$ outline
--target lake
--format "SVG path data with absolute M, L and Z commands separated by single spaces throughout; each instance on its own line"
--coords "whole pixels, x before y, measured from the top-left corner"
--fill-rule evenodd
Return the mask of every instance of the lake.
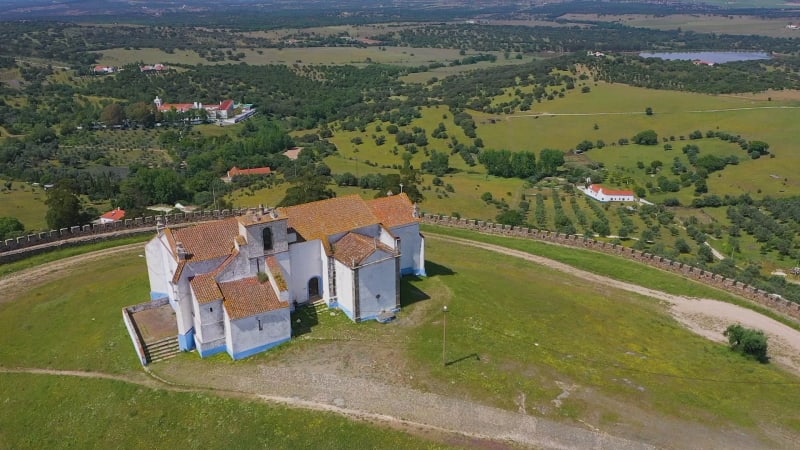
M 658 58 L 668 60 L 698 60 L 710 62 L 717 64 L 729 62 L 770 59 L 770 55 L 765 52 L 718 52 L 711 51 L 707 52 L 643 52 L 638 55 L 644 58 Z

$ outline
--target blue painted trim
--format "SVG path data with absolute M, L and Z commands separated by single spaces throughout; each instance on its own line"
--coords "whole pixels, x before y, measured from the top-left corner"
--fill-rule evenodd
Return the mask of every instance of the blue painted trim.
M 332 309 L 334 308 L 338 308 L 339 306 L 338 301 L 334 300 L 333 300 L 329 302 L 328 307 Z
M 420 269 L 417 269 L 413 267 L 405 267 L 407 268 L 402 268 L 400 271 L 400 275 L 403 276 L 409 275 L 413 275 L 425 277 L 427 276 L 424 267 Z
M 195 343 L 194 339 L 195 335 L 195 331 L 193 327 L 185 334 L 178 334 L 179 343 L 179 347 L 181 351 L 190 351 L 195 349 Z
M 344 312 L 352 321 L 355 321 L 353 312 L 349 310 L 343 306 L 339 304 L 337 304 L 336 307 L 337 308 Z
M 166 297 L 168 297 L 168 294 L 154 291 L 151 291 L 150 293 L 150 297 L 151 301 Z
M 228 352 L 233 359 L 237 360 L 249 357 L 258 353 L 264 352 L 272 348 L 291 340 L 290 336 L 289 338 L 282 339 L 271 343 L 256 347 L 251 349 L 236 353 L 231 353 L 229 350 Z
M 208 350 L 204 351 L 198 348 L 198 353 L 200 354 L 201 358 L 204 358 L 212 356 L 220 353 L 226 351 L 226 345 L 222 345 Z
M 363 317 L 359 320 L 362 322 L 370 320 L 377 320 L 378 316 L 379 315 L 373 315 L 371 316 Z

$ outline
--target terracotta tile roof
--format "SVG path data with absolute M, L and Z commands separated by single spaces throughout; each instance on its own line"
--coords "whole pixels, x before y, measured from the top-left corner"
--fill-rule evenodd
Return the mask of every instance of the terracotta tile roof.
M 387 247 L 374 238 L 357 233 L 349 233 L 334 244 L 334 257 L 349 267 L 354 267 L 361 264 L 367 258 L 378 250 L 393 254 L 393 250 Z
M 379 223 L 366 202 L 357 195 L 353 195 L 314 202 L 278 209 L 279 214 L 287 216 L 289 220 L 288 226 L 295 229 L 306 241 L 321 239 L 326 247 L 326 251 L 329 251 L 329 244 L 327 238 L 332 235 Z
M 281 266 L 278 261 L 274 256 L 268 256 L 266 260 L 267 265 L 275 280 L 277 286 L 280 291 L 284 291 L 288 290 L 288 286 L 286 280 L 286 278 Z
M 125 216 L 125 210 L 121 210 L 120 208 L 117 208 L 113 210 L 106 213 L 100 216 L 102 217 L 100 218 L 114 221 L 118 221 L 124 218 Z
M 270 175 L 271 171 L 270 167 L 264 167 L 245 169 L 240 169 L 234 166 L 227 172 L 228 177 L 232 177 L 242 175 Z
M 233 100 L 228 99 L 221 102 L 219 106 L 219 109 L 225 110 L 229 110 L 233 108 L 234 104 Z
M 608 189 L 597 184 L 593 184 L 589 186 L 591 190 L 597 193 L 601 192 L 607 195 L 630 196 L 634 196 L 634 192 L 627 190 L 614 190 Z
M 366 201 L 372 212 L 385 227 L 390 228 L 415 222 L 419 222 L 419 218 L 414 217 L 414 205 L 405 193 L 400 194 Z
M 179 261 L 174 274 L 172 281 L 173 284 L 177 284 L 179 281 L 183 271 L 186 265 L 186 261 L 184 259 L 183 261 Z
M 239 253 L 238 251 L 233 251 L 218 267 L 209 273 L 198 275 L 191 280 L 190 284 L 200 304 L 206 303 L 217 300 L 222 299 L 222 295 L 217 283 L 216 277 L 235 260 Z M 178 265 L 185 264 L 184 260 Z
M 189 255 L 188 259 L 192 262 L 217 258 L 228 255 L 232 252 L 234 240 L 239 233 L 237 218 L 229 218 L 223 220 L 215 221 L 179 229 L 167 229 L 167 236 L 174 255 L 177 256 L 177 243 L 181 242 Z
M 224 297 L 224 306 L 231 320 L 239 319 L 261 313 L 289 307 L 288 302 L 280 301 L 278 297 L 272 288 L 270 283 L 260 283 L 256 277 L 251 277 L 229 282 L 220 283 L 219 286 Z
M 192 289 L 199 304 L 203 304 L 222 299 L 223 297 L 222 293 L 213 275 L 209 274 L 203 274 L 194 277 L 190 283 Z

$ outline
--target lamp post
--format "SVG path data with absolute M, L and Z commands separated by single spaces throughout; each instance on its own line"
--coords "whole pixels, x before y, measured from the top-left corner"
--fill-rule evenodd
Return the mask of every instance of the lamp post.
M 445 305 L 443 308 L 443 337 L 442 356 L 442 360 L 443 366 L 446 366 L 446 318 L 448 310 L 448 307 Z

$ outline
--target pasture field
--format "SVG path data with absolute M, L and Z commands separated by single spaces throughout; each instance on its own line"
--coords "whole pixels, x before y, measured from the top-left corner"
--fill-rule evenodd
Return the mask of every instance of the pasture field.
M 608 145 L 604 150 L 587 152 L 589 158 L 603 161 L 605 151 L 620 138 L 630 138 L 641 130 L 654 129 L 660 138 L 674 136 L 674 153 L 679 153 L 681 147 L 680 136 L 686 137 L 693 131 L 718 130 L 740 135 L 749 140 L 761 140 L 769 143 L 775 158 L 763 158 L 756 161 L 746 161 L 747 155 L 732 145 L 730 151 L 720 150 L 723 154 L 737 154 L 744 163 L 737 166 L 728 166 L 719 177 L 709 177 L 709 191 L 720 195 L 750 193 L 758 197 L 765 195 L 781 196 L 800 191 L 800 181 L 787 172 L 787 167 L 800 167 L 800 152 L 794 151 L 796 147 L 792 124 L 800 117 L 800 104 L 796 101 L 770 101 L 746 98 L 650 90 L 615 84 L 596 83 L 588 94 L 570 93 L 564 97 L 534 105 L 531 112 L 506 116 L 472 113 L 478 125 L 477 132 L 489 148 L 504 148 L 512 150 L 538 150 L 542 148 L 570 149 L 583 140 L 595 141 L 602 140 Z M 629 159 L 620 155 L 611 161 L 616 165 L 627 162 L 626 166 L 632 168 L 645 155 L 637 155 Z M 673 160 L 670 154 L 667 162 L 662 142 L 651 148 L 666 165 Z M 709 140 L 703 140 L 700 145 L 712 151 L 718 144 L 709 145 Z M 653 108 L 654 114 L 648 117 L 644 112 L 648 106 Z
M 397 325 L 350 324 L 339 314 L 320 314 L 311 334 L 320 340 L 298 339 L 265 354 L 234 363 L 223 356 L 201 361 L 191 353 L 152 366 L 156 373 L 182 371 L 188 376 L 204 367 L 246 371 L 264 363 L 284 365 L 303 355 L 298 364 L 325 364 L 330 337 L 380 345 L 382 338 L 401 343 L 389 354 L 376 352 L 374 367 L 402 365 L 415 376 L 406 382 L 416 388 L 477 401 L 516 411 L 522 393 L 527 411 L 562 420 L 582 420 L 602 426 L 610 417 L 616 426 L 637 426 L 639 418 L 630 411 L 648 411 L 658 419 L 695 422 L 714 428 L 742 427 L 748 429 L 777 426 L 790 433 L 800 432 L 800 418 L 797 414 L 798 391 L 785 388 L 799 381 L 778 367 L 758 364 L 689 332 L 672 319 L 659 302 L 612 288 L 600 288 L 569 275 L 518 259 L 431 238 L 427 240 L 428 278 L 403 280 L 404 306 Z M 54 279 L 0 303 L 0 362 L 1 366 L 93 371 L 139 377 L 138 363 L 121 319 L 120 307 L 147 299 L 148 283 L 144 261 L 137 250 L 123 252 L 56 275 Z M 167 421 L 172 432 L 197 434 L 190 424 L 203 422 L 196 416 L 209 408 L 184 407 L 199 397 L 205 406 L 224 401 L 201 394 L 180 395 L 140 388 L 114 381 L 53 379 L 45 382 L 40 376 L 4 374 L 0 397 L 11 403 L 43 405 L 14 415 L 0 414 L 0 424 L 29 440 L 21 425 L 47 419 L 26 416 L 46 409 L 68 426 L 90 414 L 101 428 L 116 421 L 117 413 L 128 417 L 117 435 L 120 439 L 146 425 Z M 744 302 L 730 295 L 667 273 L 615 257 L 528 241 L 427 226 L 424 230 L 480 239 L 556 259 L 599 273 L 676 294 Z M 448 304 L 448 366 L 441 366 L 441 316 L 432 312 Z M 77 395 L 92 405 L 101 398 L 108 405 L 68 410 Z M 159 408 L 141 405 L 160 404 L 159 396 L 179 410 L 152 418 L 149 411 L 169 411 L 171 407 Z M 331 423 L 327 416 L 315 414 L 305 417 L 315 423 Z M 248 414 L 228 431 L 235 434 L 250 421 Z M 57 383 L 52 387 L 17 389 L 38 383 Z M 97 440 L 109 433 L 90 433 L 82 439 Z M 570 386 L 560 405 L 551 401 L 565 391 Z M 255 407 L 249 402 L 237 402 L 244 411 Z M 48 399 L 61 400 L 52 408 L 46 407 Z M 97 412 L 116 407 L 112 415 Z M 284 439 L 305 439 L 289 433 Z M 68 434 L 68 439 L 81 439 L 79 434 Z M 230 407 L 221 405 L 223 417 Z M 338 428 L 354 426 L 344 421 Z
M 206 65 L 235 64 L 244 62 L 250 65 L 291 64 L 355 64 L 378 63 L 411 66 L 450 61 L 462 58 L 457 49 L 445 49 L 402 47 L 380 47 L 386 50 L 375 47 L 288 47 L 283 49 L 275 48 L 251 49 L 244 48 L 236 49 L 234 53 L 243 53 L 244 57 L 237 61 L 230 60 L 211 62 L 201 57 L 193 50 L 176 50 L 171 54 L 155 48 L 129 49 L 119 48 L 103 50 L 99 59 L 99 64 L 119 66 L 141 62 L 152 63 L 161 62 L 165 64 Z
M 12 190 L 0 190 L 0 217 L 15 217 L 25 226 L 26 230 L 42 230 L 47 228 L 45 217 L 47 206 L 43 203 L 46 199 L 46 195 L 43 187 L 16 181 L 12 183 Z M 0 185 L 4 185 L 7 180 L 0 180 Z
M 162 448 L 176 448 L 184 446 L 215 448 L 321 448 L 332 449 L 393 447 L 398 448 L 425 449 L 451 448 L 444 444 L 433 443 L 401 432 L 347 419 L 335 414 L 293 409 L 257 401 L 223 397 L 207 393 L 165 391 L 140 386 L 122 381 L 22 374 L 0 374 L 0 397 L 6 406 L 0 413 L 0 427 L 3 447 L 22 449 L 75 447 L 133 449 L 153 447 Z
M 786 38 L 797 37 L 800 30 L 791 30 L 786 28 L 787 19 L 772 19 L 753 16 L 696 14 L 679 14 L 662 16 L 640 15 L 622 15 L 618 16 L 589 14 L 568 14 L 563 17 L 575 20 L 586 20 L 621 23 L 626 26 L 669 30 L 678 29 L 700 33 L 710 33 L 740 35 L 761 35 L 779 38 Z M 778 7 L 786 4 L 781 1 L 758 1 L 754 0 L 750 2 L 737 2 L 738 7 L 748 3 L 752 6 L 765 7 L 771 6 Z

